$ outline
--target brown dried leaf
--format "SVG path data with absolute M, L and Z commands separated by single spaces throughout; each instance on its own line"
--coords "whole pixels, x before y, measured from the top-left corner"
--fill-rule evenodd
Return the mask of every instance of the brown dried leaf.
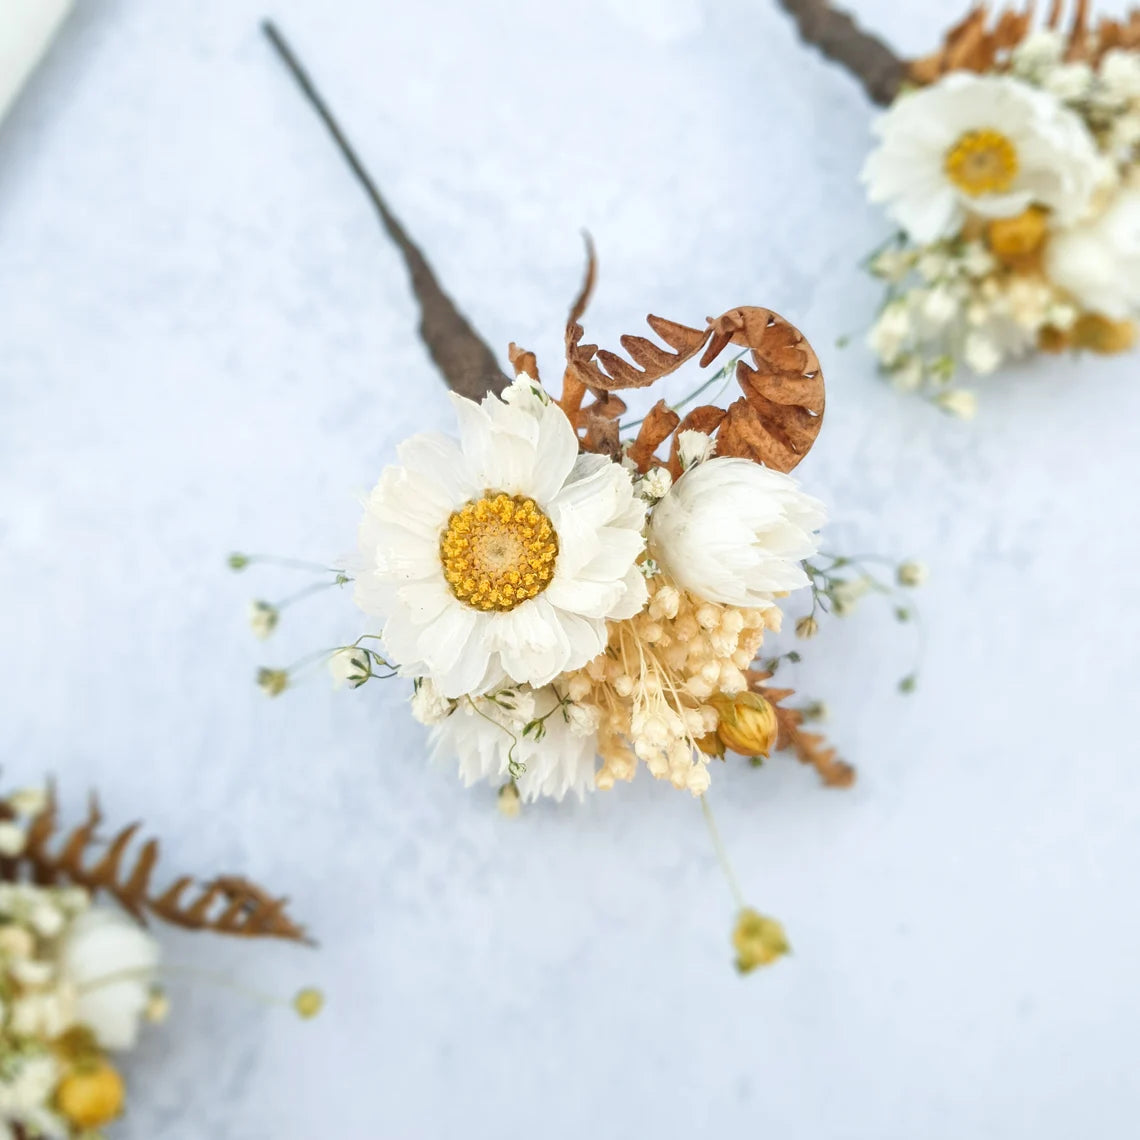
M 536 381 L 540 380 L 536 355 L 533 352 L 519 348 L 512 340 L 508 348 L 508 358 L 516 376 L 524 373 Z
M 62 845 L 54 853 L 49 845 L 60 834 L 56 796 L 52 788 L 45 809 L 28 822 L 24 852 L 0 864 L 0 879 L 13 882 L 25 877 L 42 886 L 69 884 L 80 886 L 92 893 L 104 892 L 114 897 L 125 910 L 142 923 L 150 915 L 184 928 L 209 930 L 244 937 L 266 936 L 308 942 L 305 931 L 285 915 L 285 899 L 274 899 L 256 885 L 236 877 L 220 877 L 195 889 L 190 877 L 181 877 L 157 898 L 150 892 L 150 880 L 160 852 L 157 839 L 148 839 L 133 857 L 127 853 L 141 826 L 138 822 L 120 829 L 104 847 L 99 843 L 97 831 L 103 818 L 95 797 L 91 797 L 86 820 L 63 836 Z M 191 891 L 188 902 L 182 900 Z
M 680 416 L 668 406 L 664 400 L 659 400 L 645 417 L 635 441 L 628 450 L 628 456 L 636 465 L 638 471 L 644 474 L 651 464 L 657 449 L 675 430 L 680 422 Z
M 594 345 L 580 345 L 581 326 L 576 324 L 567 333 L 568 369 L 586 387 L 600 391 L 607 391 L 646 387 L 676 370 L 699 353 L 709 338 L 710 329 L 698 330 L 649 314 L 646 322 L 673 351 L 666 351 L 644 337 L 627 335 L 621 337 L 621 342 L 634 364 L 607 350 L 600 350 Z
M 984 4 L 975 8 L 945 36 L 942 47 L 931 55 L 908 64 L 908 76 L 912 81 L 923 85 L 932 83 L 951 71 L 962 70 L 984 73 L 1004 69 L 1011 50 L 1021 43 L 1033 29 L 1035 4 L 1028 0 L 1023 9 L 1006 8 L 991 22 Z M 1140 11 L 1133 11 L 1122 21 L 1102 17 L 1095 31 L 1090 28 L 1090 0 L 1072 0 L 1072 16 L 1065 20 L 1066 0 L 1053 0 L 1044 23 L 1048 29 L 1068 29 L 1065 57 L 1068 61 L 1085 60 L 1095 63 L 1112 47 L 1140 47 Z
M 793 690 L 770 687 L 759 683 L 771 674 L 751 673 L 752 689 L 766 698 L 774 707 L 777 719 L 778 733 L 775 749 L 779 751 L 791 750 L 799 761 L 814 768 L 823 784 L 828 787 L 847 788 L 853 785 L 856 775 L 855 769 L 839 758 L 837 751 L 821 734 L 802 730 L 803 714 L 801 710 L 784 706 L 781 702 L 794 695 Z

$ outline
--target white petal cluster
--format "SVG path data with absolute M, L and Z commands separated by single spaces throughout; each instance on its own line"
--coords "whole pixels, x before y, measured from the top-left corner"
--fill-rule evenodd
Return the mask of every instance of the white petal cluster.
M 1034 204 L 1049 208 L 1060 221 L 1077 221 L 1088 208 L 1097 184 L 1097 154 L 1095 140 L 1081 118 L 1054 96 L 1012 76 L 982 76 L 954 71 L 935 84 L 898 99 L 876 122 L 877 146 L 864 165 L 863 178 L 872 201 L 884 203 L 890 215 L 915 243 L 926 244 L 959 234 L 969 214 L 990 218 L 1016 216 Z M 998 132 L 1012 146 L 1015 157 L 1010 177 L 1000 188 L 973 193 L 954 181 L 947 169 L 949 157 L 962 139 L 978 131 Z
M 120 912 L 106 907 L 93 907 L 76 917 L 68 928 L 59 948 L 59 975 L 76 995 L 75 1020 L 91 1029 L 100 1045 L 113 1051 L 130 1049 L 136 1044 L 139 1027 L 154 987 L 160 955 L 158 945 L 138 924 Z
M 1140 316 L 1140 184 L 1121 190 L 1101 214 L 1083 224 L 1062 230 L 1053 236 L 1046 251 L 1046 272 L 1050 280 L 1074 298 L 1085 310 L 1115 320 L 1125 320 Z
M 435 725 L 432 734 L 433 756 L 442 762 L 452 762 L 458 757 L 460 775 L 467 787 L 484 780 L 499 785 L 513 778 L 523 802 L 546 796 L 561 800 L 569 791 L 581 798 L 595 787 L 596 753 L 595 710 L 580 709 L 549 685 L 537 690 L 524 689 L 505 698 L 501 692 L 459 700 L 450 714 Z
M 649 552 L 674 582 L 697 597 L 733 606 L 756 608 L 771 604 L 776 596 L 808 585 L 801 561 L 817 552 L 816 532 L 827 518 L 822 504 L 801 491 L 792 477 L 741 458 L 711 458 L 687 470 L 653 511 L 649 531 Z

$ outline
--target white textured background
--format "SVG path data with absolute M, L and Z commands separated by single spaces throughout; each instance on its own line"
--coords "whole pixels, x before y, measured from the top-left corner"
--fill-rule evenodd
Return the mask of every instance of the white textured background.
M 854 82 L 804 49 L 769 0 L 424 1 L 276 0 L 275 11 L 443 280 L 497 349 L 516 338 L 558 375 L 563 314 L 580 278 L 582 226 L 594 232 L 603 271 L 587 332 L 608 345 L 651 310 L 690 323 L 739 303 L 769 304 L 796 321 L 819 347 L 829 381 L 828 424 L 801 477 L 835 507 L 830 546 L 924 557 L 935 574 L 922 599 L 929 635 L 919 693 L 896 695 L 911 643 L 873 604 L 816 641 L 796 681 L 834 710 L 829 730 L 861 772 L 855 791 L 827 791 L 791 760 L 717 774 L 713 803 L 751 900 L 787 923 L 795 958 L 743 981 L 729 967 L 730 903 L 693 801 L 646 778 L 585 805 L 542 806 L 513 823 L 424 760 L 424 734 L 404 712 L 400 685 L 333 694 L 321 678 L 272 703 L 252 687 L 252 671 L 359 632 L 349 596 L 333 594 L 291 614 L 269 646 L 255 644 L 244 623 L 247 598 L 287 593 L 290 574 L 230 575 L 222 563 L 232 548 L 332 558 L 353 544 L 357 499 L 408 432 L 449 424 L 444 390 L 418 343 L 404 270 L 330 144 L 259 35 L 256 0 L 80 0 L 79 10 L 0 133 L 0 753 L 6 783 L 57 773 L 71 819 L 93 785 L 116 820 L 143 816 L 165 840 L 166 871 L 241 869 L 286 892 L 323 943 L 320 952 L 166 935 L 169 960 L 286 997 L 310 980 L 328 991 L 328 1011 L 314 1024 L 176 973 L 174 1017 L 126 1062 L 133 1093 L 121 1138 L 778 1136 L 888 1140 L 1131 1135 L 1140 1109 L 1137 878 L 1140 861 L 1140 782 L 1134 722 L 1138 673 L 1137 359 L 1041 361 L 989 385 L 976 424 L 963 425 L 878 383 L 864 349 L 833 344 L 868 324 L 878 293 L 855 264 L 887 231 L 856 185 L 871 112 Z M 861 0 L 854 7 L 909 52 L 929 50 L 960 0 Z

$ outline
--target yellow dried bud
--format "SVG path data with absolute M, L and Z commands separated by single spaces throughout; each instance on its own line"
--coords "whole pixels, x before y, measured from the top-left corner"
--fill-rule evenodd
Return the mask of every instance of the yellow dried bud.
M 65 1076 L 58 1086 L 56 1097 L 58 1111 L 76 1127 L 82 1129 L 98 1129 L 110 1122 L 122 1113 L 125 1096 L 124 1084 L 118 1072 L 104 1059 L 89 1064 L 81 1065 Z
M 717 734 L 726 748 L 746 756 L 768 756 L 776 740 L 778 728 L 775 710 L 771 703 L 758 693 L 743 691 L 731 696 L 719 692 L 709 699 L 709 703 L 716 709 L 719 719 Z
M 1132 348 L 1136 341 L 1136 325 L 1129 320 L 1115 321 L 1101 315 L 1088 313 L 1081 316 L 1072 329 L 1072 342 L 1075 347 L 1088 349 L 1103 354 L 1112 354 L 1126 351 Z
M 758 967 L 771 964 L 790 951 L 790 946 L 782 925 L 775 919 L 765 916 L 750 908 L 743 908 L 740 913 L 732 937 L 732 943 L 736 953 L 736 968 L 743 975 Z
M 293 1000 L 293 1007 L 296 1013 L 303 1019 L 312 1019 L 320 1013 L 324 1004 L 324 994 L 318 989 L 310 987 L 299 990 Z
M 1045 208 L 1033 205 L 1017 216 L 1005 218 L 997 218 L 989 222 L 986 228 L 987 243 L 992 252 L 1006 264 L 1019 267 L 1039 252 L 1043 246 L 1047 235 L 1049 213 Z

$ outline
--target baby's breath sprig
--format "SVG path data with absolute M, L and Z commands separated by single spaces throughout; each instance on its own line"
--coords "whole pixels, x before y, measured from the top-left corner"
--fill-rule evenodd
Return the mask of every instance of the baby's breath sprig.
M 360 644 L 366 640 L 378 640 L 378 635 L 365 634 L 350 645 L 338 646 L 331 649 L 323 649 L 306 655 L 285 668 L 261 667 L 256 674 L 257 684 L 267 696 L 275 697 L 294 685 L 299 676 L 322 662 L 328 665 L 337 684 L 346 683 L 352 688 L 358 688 L 371 679 L 388 679 L 397 675 L 396 667 L 374 649 Z
M 342 586 L 352 581 L 352 577 L 342 569 L 296 559 L 265 555 L 251 555 L 238 552 L 229 555 L 228 566 L 235 572 L 242 572 L 254 563 L 270 564 L 331 577 L 327 580 L 314 582 L 274 602 L 256 598 L 250 604 L 249 618 L 251 627 L 255 635 L 263 640 L 267 639 L 278 626 L 283 611 L 292 605 L 326 589 Z
M 926 566 L 914 560 L 905 560 L 899 563 L 881 556 L 871 555 L 845 556 L 821 552 L 813 559 L 805 560 L 802 564 L 809 578 L 812 594 L 812 611 L 796 622 L 796 635 L 805 640 L 819 633 L 819 613 L 833 613 L 841 618 L 851 613 L 861 598 L 869 594 L 876 594 L 891 602 L 894 617 L 898 622 L 915 625 L 917 642 L 914 669 L 899 681 L 899 691 L 905 693 L 913 692 L 917 685 L 918 667 L 923 648 L 923 631 L 918 607 L 906 592 L 925 584 L 928 574 Z M 773 673 L 782 660 L 799 661 L 793 651 L 765 663 L 765 668 Z M 882 573 L 882 567 L 891 567 L 889 576 Z

